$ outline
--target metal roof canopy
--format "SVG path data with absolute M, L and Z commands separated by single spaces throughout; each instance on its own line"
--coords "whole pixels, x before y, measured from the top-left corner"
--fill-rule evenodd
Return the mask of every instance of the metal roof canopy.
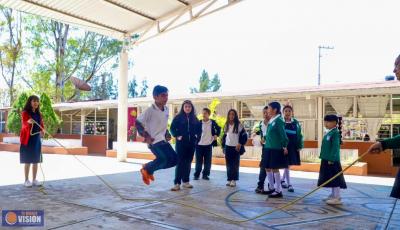
M 144 41 L 181 26 L 234 4 L 243 0 L 69 0 L 65 1 L 61 0 L 0 0 L 0 5 L 24 12 L 52 19 L 58 21 L 78 26 L 87 30 L 115 38 L 121 40 L 135 36 L 131 44 L 137 44 Z

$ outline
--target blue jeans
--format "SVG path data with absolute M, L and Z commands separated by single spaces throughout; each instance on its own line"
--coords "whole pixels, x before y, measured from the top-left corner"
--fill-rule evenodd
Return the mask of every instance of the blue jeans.
M 391 197 L 393 197 L 399 199 L 400 199 L 400 168 L 396 177 L 394 185 L 391 193 Z
M 149 174 L 153 174 L 156 171 L 161 169 L 165 169 L 173 167 L 177 164 L 177 154 L 169 143 L 165 141 L 161 141 L 153 145 L 149 145 L 149 147 L 152 152 L 156 157 L 156 159 L 146 164 L 145 164 L 144 168 Z

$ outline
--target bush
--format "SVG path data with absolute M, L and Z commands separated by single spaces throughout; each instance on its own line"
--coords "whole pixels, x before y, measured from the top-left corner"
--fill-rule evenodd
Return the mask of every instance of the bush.
M 7 127 L 9 132 L 12 133 L 19 135 L 22 126 L 21 119 L 22 121 L 21 114 L 21 113 L 23 109 L 28 98 L 28 96 L 26 93 L 22 93 L 13 104 L 11 110 L 8 114 L 7 123 Z

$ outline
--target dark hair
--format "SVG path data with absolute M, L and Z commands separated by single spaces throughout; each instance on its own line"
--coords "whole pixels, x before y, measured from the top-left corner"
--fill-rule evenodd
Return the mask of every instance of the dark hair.
M 269 105 L 272 109 L 276 109 L 277 110 L 277 114 L 281 114 L 281 104 L 278 102 L 274 101 L 274 102 L 269 103 Z
M 210 116 L 211 114 L 211 110 L 208 108 L 203 108 L 203 111 L 207 112 Z
M 232 111 L 233 112 L 235 116 L 234 117 L 234 124 L 233 133 L 238 133 L 239 131 L 239 125 L 240 123 L 237 111 L 234 109 L 230 109 L 227 114 L 226 122 L 224 128 L 225 133 L 227 133 L 229 130 L 229 115 Z
M 164 86 L 158 85 L 156 85 L 153 89 L 153 96 L 158 96 L 163 93 L 168 93 L 168 88 Z
M 293 113 L 293 107 L 290 105 L 285 105 L 282 110 L 283 111 L 286 109 L 290 109 Z
M 340 116 L 338 116 L 334 114 L 329 114 L 324 117 L 324 121 L 333 122 L 334 120 L 337 124 L 337 127 L 339 131 L 340 139 L 340 144 L 343 144 L 342 137 L 342 122 L 343 118 Z
M 186 117 L 186 112 L 185 114 L 184 108 L 185 104 L 189 104 L 192 108 L 191 112 L 187 115 L 189 118 L 190 122 L 194 123 L 194 122 L 198 121 L 197 116 L 196 118 L 195 108 L 193 104 L 190 100 L 186 100 L 182 103 L 180 111 L 177 115 L 177 116 Z
M 268 109 L 268 105 L 264 107 L 263 110 L 267 110 Z
M 23 109 L 23 111 L 27 112 L 32 115 L 33 111 L 31 103 L 33 101 L 40 101 L 39 97 L 35 95 L 31 95 L 27 100 L 27 101 Z M 36 111 L 36 112 L 40 113 L 40 106 L 39 106 Z

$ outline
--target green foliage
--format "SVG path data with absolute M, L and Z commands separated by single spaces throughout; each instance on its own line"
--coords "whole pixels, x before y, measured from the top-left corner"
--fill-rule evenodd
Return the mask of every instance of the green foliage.
M 133 78 L 128 84 L 128 97 L 131 98 L 141 97 L 145 97 L 147 96 L 147 92 L 148 88 L 147 80 L 143 80 L 141 83 L 141 87 L 139 89 L 138 84 L 136 78 Z
M 22 126 L 21 119 L 22 121 L 21 114 L 21 113 L 23 109 L 28 98 L 28 96 L 26 93 L 22 93 L 13 104 L 11 110 L 8 114 L 7 123 L 7 127 L 9 132 L 12 133 L 19 135 Z
M 219 90 L 221 86 L 220 78 L 219 78 L 218 74 L 215 74 L 213 78 L 213 79 L 210 80 L 208 72 L 205 70 L 203 70 L 199 80 L 199 88 L 191 88 L 191 93 L 213 92 L 215 92 Z
M 40 107 L 43 118 L 43 122 L 45 126 L 46 131 L 53 135 L 54 134 L 55 134 L 61 123 L 61 120 L 55 112 L 52 106 L 52 103 L 50 98 L 47 94 L 43 93 L 42 93 L 40 97 Z
M 46 129 L 49 133 L 54 134 L 57 130 L 61 123 L 60 119 L 55 112 L 52 107 L 52 103 L 50 98 L 46 93 L 42 93 L 40 97 L 40 107 L 43 118 L 43 120 Z M 22 122 L 21 114 L 24 107 L 28 98 L 28 94 L 24 92 L 17 99 L 13 104 L 11 112 L 8 114 L 7 125 L 9 132 L 19 135 L 21 130 Z

